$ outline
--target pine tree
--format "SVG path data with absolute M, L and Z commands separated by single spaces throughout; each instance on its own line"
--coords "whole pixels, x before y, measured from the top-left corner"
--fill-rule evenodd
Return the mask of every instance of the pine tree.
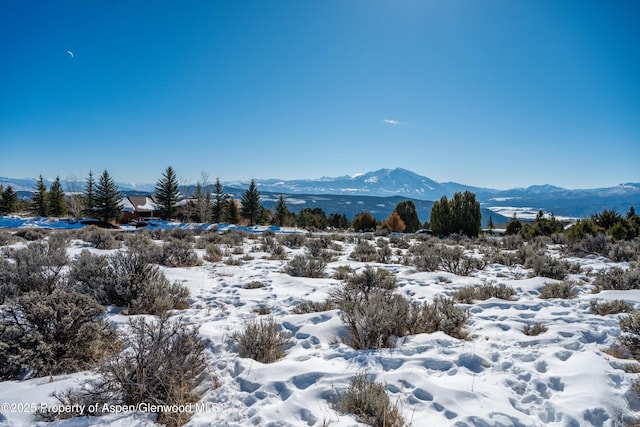
M 289 211 L 285 202 L 283 195 L 280 195 L 277 204 L 275 208 L 275 213 L 274 218 L 275 224 L 281 227 L 285 225 L 290 215 Z
M 522 224 L 518 219 L 515 213 L 515 211 L 513 215 L 505 230 L 505 235 L 515 235 L 519 233 L 522 229 Z
M 47 216 L 48 211 L 47 189 L 41 174 L 37 181 L 36 185 L 36 189 L 32 197 L 33 205 L 32 209 L 35 214 L 42 217 Z
M 249 187 L 242 195 L 242 206 L 241 213 L 243 217 L 248 219 L 251 226 L 257 223 L 261 208 L 260 201 L 260 194 L 256 187 L 255 180 L 252 179 L 250 183 Z
M 240 214 L 238 210 L 237 204 L 233 198 L 229 198 L 224 202 L 224 206 L 222 218 L 225 223 L 232 224 L 238 224 L 240 221 Z
M 66 205 L 64 196 L 64 192 L 59 177 L 56 177 L 55 182 L 51 185 L 48 196 L 49 210 L 49 214 L 55 217 L 59 217 L 63 216 L 66 212 Z
M 178 181 L 175 172 L 170 165 L 163 174 L 162 178 L 157 183 L 155 188 L 156 194 L 156 201 L 158 205 L 158 212 L 160 217 L 165 220 L 170 220 L 175 216 L 176 208 L 176 204 L 178 200 L 179 193 L 178 186 Z
M 17 209 L 18 199 L 17 193 L 14 192 L 12 186 L 8 186 L 6 189 L 2 190 L 2 186 L 0 186 L 0 214 L 4 215 L 12 213 Z
M 490 214 L 487 226 L 490 232 L 491 233 L 492 233 L 495 227 L 492 218 L 492 217 Z
M 434 202 L 430 215 L 430 227 L 435 236 L 441 236 L 450 234 L 451 227 L 450 224 L 452 215 L 450 211 L 450 205 L 446 196 L 444 196 L 438 201 Z
M 369 212 L 364 212 L 359 214 L 354 218 L 352 222 L 352 226 L 355 231 L 374 231 L 376 228 L 377 221 Z
M 87 179 L 83 196 L 85 203 L 85 208 L 84 210 L 87 215 L 93 216 L 94 212 L 94 209 L 96 205 L 95 186 L 95 181 L 91 170 Z
M 212 217 L 211 219 L 213 223 L 221 223 L 223 220 L 224 202 L 223 187 L 221 183 L 219 178 L 216 179 L 214 193 L 215 191 L 215 196 L 213 201 L 212 212 Z
M 120 202 L 122 198 L 113 179 L 110 176 L 107 170 L 105 170 L 100 177 L 98 182 L 95 187 L 95 207 L 94 211 L 97 218 L 107 223 L 119 219 L 121 212 Z
M 399 203 L 396 207 L 394 211 L 398 214 L 400 218 L 406 226 L 404 232 L 409 233 L 414 233 L 420 229 L 421 225 L 414 202 L 410 200 L 406 200 Z

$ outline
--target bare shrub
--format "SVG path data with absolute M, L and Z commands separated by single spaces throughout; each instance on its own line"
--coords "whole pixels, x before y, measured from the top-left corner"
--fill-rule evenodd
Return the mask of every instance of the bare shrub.
M 311 301 L 307 300 L 303 301 L 292 308 L 292 312 L 295 314 L 304 314 L 318 312 L 322 312 L 332 310 L 336 308 L 335 303 L 329 299 L 319 302 Z
M 342 266 L 338 266 L 333 276 L 334 279 L 339 280 L 344 280 L 350 275 L 354 273 L 354 271 L 352 267 L 348 265 L 340 265 Z
M 251 358 L 262 363 L 271 363 L 280 359 L 286 355 L 284 348 L 290 342 L 288 333 L 279 329 L 278 325 L 273 317 L 251 321 L 246 327 L 244 331 L 234 333 L 231 337 L 239 347 L 239 353 L 240 357 Z
M 120 246 L 120 242 L 116 241 L 112 232 L 100 228 L 94 225 L 91 225 L 80 230 L 77 234 L 78 238 L 90 244 L 97 249 L 106 250 L 116 249 Z
M 514 289 L 503 285 L 500 286 L 484 284 L 479 286 L 466 286 L 460 289 L 453 294 L 454 299 L 460 302 L 470 304 L 475 300 L 485 300 L 491 298 L 497 298 L 505 300 L 511 300 L 515 293 Z
M 340 396 L 339 408 L 342 412 L 355 414 L 359 422 L 375 427 L 400 427 L 406 425 L 397 405 L 392 405 L 383 384 L 369 379 L 367 372 L 361 372 L 353 378 L 346 392 Z
M 603 270 L 599 272 L 593 282 L 594 290 L 598 292 L 605 290 L 631 290 L 640 288 L 640 269 L 637 263 L 631 263 L 628 269 L 623 269 L 618 267 L 614 267 L 608 270 Z
M 47 242 L 32 242 L 25 248 L 18 249 L 9 253 L 14 263 L 0 263 L 0 277 L 4 278 L 6 287 L 11 287 L 18 294 L 34 291 L 42 293 L 51 293 L 61 283 L 63 270 L 68 262 L 66 253 L 67 241 L 53 234 Z
M 171 309 L 180 309 L 188 307 L 188 289 L 179 283 L 170 284 L 158 266 L 147 262 L 143 256 L 136 254 L 117 252 L 109 257 L 109 275 L 112 280 L 105 285 L 105 293 L 110 304 L 126 307 L 128 314 L 140 314 L 144 313 L 160 315 Z
M 349 258 L 355 261 L 364 262 L 372 262 L 378 260 L 378 252 L 374 246 L 370 244 L 365 240 L 360 240 L 356 245 L 349 256 Z
M 252 281 L 247 283 L 242 287 L 245 289 L 259 289 L 264 288 L 264 283 L 260 281 Z
M 171 239 L 183 240 L 192 243 L 195 239 L 195 233 L 191 230 L 186 229 L 182 228 L 176 228 L 166 232 L 166 236 Z
M 112 279 L 109 269 L 109 263 L 106 256 L 96 255 L 85 249 L 70 263 L 69 272 L 67 278 L 67 285 L 69 290 L 82 293 L 93 298 L 101 304 L 108 304 L 109 302 L 105 290 L 107 285 Z
M 523 328 L 523 333 L 528 336 L 536 336 L 547 331 L 548 327 L 541 323 L 537 322 L 527 322 Z
M 204 259 L 210 262 L 219 262 L 221 261 L 223 257 L 223 253 L 219 246 L 215 243 L 211 243 L 206 246 L 206 253 L 204 257 Z
M 633 306 L 629 303 L 623 300 L 616 300 L 605 302 L 599 302 L 596 300 L 591 300 L 590 304 L 590 308 L 592 313 L 597 314 L 603 316 L 610 314 L 629 313 L 633 311 Z
M 436 246 L 430 242 L 425 242 L 412 247 L 408 251 L 414 255 L 411 262 L 419 271 L 435 271 L 439 268 L 440 262 L 440 256 Z
M 133 406 L 144 404 L 150 407 L 181 407 L 197 402 L 210 386 L 206 369 L 206 360 L 205 356 L 206 342 L 201 339 L 196 328 L 191 328 L 179 320 L 169 321 L 165 316 L 154 322 L 148 322 L 141 318 L 131 321 L 131 335 L 126 341 L 125 350 L 100 368 L 98 378 L 87 387 L 75 390 L 69 389 L 53 395 L 63 405 L 72 405 L 76 403 L 85 408 L 85 412 L 72 413 L 71 416 L 99 416 L 104 414 L 101 409 L 104 405 Z M 191 413 L 187 411 L 176 412 L 157 410 L 157 422 L 166 426 L 175 427 L 185 424 L 191 418 Z M 50 421 L 70 414 L 45 413 L 40 416 Z M 88 408 L 96 408 L 96 412 L 88 412 Z
M 299 277 L 320 278 L 325 276 L 324 269 L 325 271 L 326 264 L 323 260 L 306 257 L 302 255 L 296 255 L 288 262 L 284 270 L 285 273 L 295 277 Z
M 591 254 L 596 254 L 604 256 L 608 255 L 610 249 L 609 238 L 603 233 L 599 233 L 595 236 L 589 234 L 585 236 L 580 240 L 576 241 L 570 241 L 567 248 L 572 255 L 583 256 Z
M 570 269 L 570 265 L 567 261 L 544 255 L 537 254 L 532 257 L 527 259 L 525 263 L 525 268 L 532 268 L 535 276 L 545 277 L 557 280 L 563 280 L 568 274 Z
M 163 255 L 162 252 L 162 248 L 152 240 L 149 233 L 137 232 L 126 237 L 124 243 L 130 253 L 134 253 L 137 255 L 142 257 L 147 263 L 161 263 Z
M 440 268 L 444 271 L 452 273 L 461 276 L 468 276 L 475 269 L 480 269 L 484 268 L 484 263 L 479 259 L 466 255 L 461 247 L 457 246 L 453 247 L 443 245 L 438 248 L 438 254 L 440 258 Z
M 635 239 L 632 241 L 621 241 L 611 245 L 610 249 L 608 253 L 608 258 L 615 262 L 627 262 L 637 260 L 639 260 L 640 252 L 640 239 Z
M 34 292 L 24 294 L 11 303 L 5 305 L 0 313 L 0 359 L 4 361 L 0 366 L 0 378 L 4 380 L 9 379 L 21 379 L 72 372 L 93 367 L 118 346 L 118 342 L 115 331 L 102 316 L 106 311 L 93 298 L 77 293 L 72 293 L 58 289 L 49 294 Z
M 467 334 L 464 327 L 469 318 L 469 311 L 456 307 L 453 299 L 445 297 L 436 297 L 431 304 L 426 302 L 416 308 L 410 324 L 410 333 L 431 333 L 440 331 L 455 338 L 466 338 Z
M 47 231 L 39 228 L 28 228 L 19 230 L 14 234 L 17 236 L 23 238 L 28 241 L 36 241 L 45 239 L 47 235 Z
M 304 246 L 306 242 L 306 238 L 304 235 L 296 233 L 292 233 L 290 234 L 286 234 L 279 236 L 280 243 L 291 249 L 295 249 Z
M 540 298 L 544 299 L 548 299 L 557 298 L 566 299 L 575 298 L 577 294 L 575 288 L 575 282 L 569 281 L 564 281 L 560 283 L 545 283 L 543 287 L 540 292 Z
M 171 267 L 187 267 L 199 265 L 200 261 L 191 244 L 188 240 L 182 240 L 174 238 L 165 243 L 162 247 L 162 264 Z

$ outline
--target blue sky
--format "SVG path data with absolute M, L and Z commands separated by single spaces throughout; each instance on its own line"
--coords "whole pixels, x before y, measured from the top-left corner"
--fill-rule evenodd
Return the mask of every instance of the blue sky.
M 170 164 L 184 183 L 195 183 L 204 171 L 210 179 L 313 178 L 353 174 L 383 168 L 403 167 L 436 180 L 499 188 L 548 183 L 569 188 L 588 188 L 640 181 L 640 6 L 639 1 L 457 0 L 187 1 L 60 0 L 56 1 L 4 0 L 0 4 L 0 177 L 81 177 L 107 169 L 117 181 L 155 182 Z

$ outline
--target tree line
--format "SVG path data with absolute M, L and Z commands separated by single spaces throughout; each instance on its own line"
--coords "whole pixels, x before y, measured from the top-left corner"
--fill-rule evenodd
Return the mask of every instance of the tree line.
M 413 233 L 423 228 L 431 228 L 436 235 L 459 233 L 474 237 L 479 235 L 481 224 L 480 206 L 472 192 L 456 193 L 450 201 L 445 196 L 434 204 L 431 214 L 431 223 L 419 220 L 415 204 L 410 199 L 400 202 L 388 217 L 380 222 L 368 212 L 362 212 L 350 221 L 344 214 L 336 213 L 326 214 L 321 208 L 304 208 L 296 214 L 289 210 L 283 194 L 279 198 L 272 212 L 261 205 L 259 190 L 253 178 L 239 200 L 225 193 L 219 178 L 214 182 L 212 190 L 205 176 L 196 185 L 194 195 L 181 194 L 179 182 L 175 170 L 169 165 L 155 185 L 154 199 L 158 207 L 157 212 L 158 217 L 165 220 L 177 219 L 204 223 L 257 224 L 274 224 L 280 226 L 294 226 L 306 229 L 353 229 L 357 231 L 368 231 L 385 230 L 389 232 L 400 232 Z M 49 216 L 60 217 L 68 214 L 76 217 L 85 216 L 96 218 L 106 223 L 116 222 L 122 217 L 121 194 L 108 171 L 104 170 L 97 179 L 90 170 L 81 190 L 66 197 L 58 176 L 48 189 L 41 175 L 37 181 L 30 208 L 33 214 L 43 217 Z M 0 186 L 0 214 L 13 213 L 17 207 L 17 196 L 10 186 L 4 191 Z

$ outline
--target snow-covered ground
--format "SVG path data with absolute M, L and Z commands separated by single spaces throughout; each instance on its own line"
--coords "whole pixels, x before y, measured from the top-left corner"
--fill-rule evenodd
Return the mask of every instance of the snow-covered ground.
M 259 241 L 246 238 L 243 255 L 252 257 L 239 266 L 207 262 L 192 268 L 162 268 L 170 281 L 179 280 L 191 290 L 191 308 L 174 313 L 188 323 L 200 326 L 200 334 L 211 341 L 208 354 L 210 370 L 220 385 L 205 394 L 189 426 L 357 426 L 356 417 L 335 411 L 336 396 L 345 391 L 355 374 L 365 371 L 385 385 L 392 402 L 397 404 L 409 426 L 615 426 L 637 416 L 637 400 L 629 390 L 635 376 L 623 370 L 626 361 L 618 360 L 604 352 L 620 334 L 617 315 L 597 316 L 588 308 L 591 300 L 625 299 L 640 309 L 640 291 L 590 293 L 592 276 L 572 274 L 571 279 L 580 283 L 576 299 L 539 299 L 539 290 L 552 279 L 528 277 L 529 269 L 492 264 L 466 278 L 443 272 L 422 272 L 399 263 L 384 264 L 352 262 L 348 257 L 355 244 L 343 242 L 339 259 L 326 265 L 327 279 L 293 277 L 281 272 L 287 261 L 267 259 L 268 254 L 259 251 Z M 459 340 L 440 333 L 414 335 L 398 339 L 396 348 L 368 351 L 354 350 L 340 340 L 346 334 L 338 310 L 306 314 L 293 314 L 291 308 L 303 300 L 323 301 L 339 281 L 331 278 L 337 267 L 348 264 L 358 272 L 367 265 L 384 268 L 397 274 L 398 292 L 416 301 L 430 301 L 437 295 L 450 295 L 462 286 L 487 283 L 512 287 L 517 293 L 512 301 L 491 299 L 461 306 L 470 309 L 469 340 Z M 26 426 L 35 424 L 30 406 L 56 403 L 49 393 L 80 385 L 92 376 L 91 372 L 0 383 L 0 426 Z M 230 336 L 259 315 L 253 310 L 267 307 L 283 328 L 291 333 L 292 343 L 284 358 L 270 365 L 239 357 Z M 71 426 L 153 426 L 153 415 L 131 412 L 94 418 L 80 418 L 41 425 Z M 569 259 L 595 271 L 618 265 L 603 258 L 592 257 L 588 259 Z M 549 331 L 533 337 L 521 332 L 527 322 L 541 322 Z M 246 290 L 245 283 L 260 281 L 265 287 Z M 113 321 L 122 324 L 124 315 L 109 314 Z M 81 245 L 68 250 L 73 257 L 80 252 Z M 289 257 L 306 249 L 287 250 Z

